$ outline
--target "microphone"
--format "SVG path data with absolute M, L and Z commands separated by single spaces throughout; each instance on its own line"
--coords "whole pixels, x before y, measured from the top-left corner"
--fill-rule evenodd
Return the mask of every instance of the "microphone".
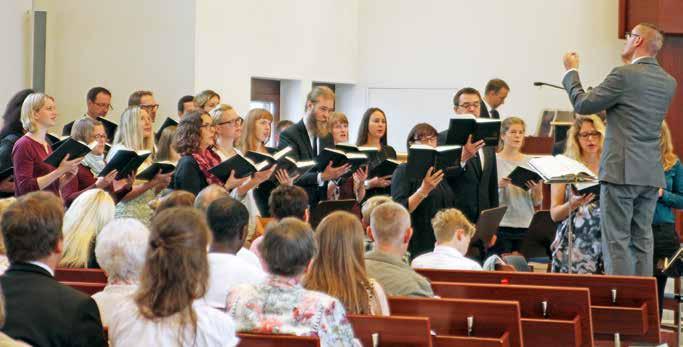
M 560 86 L 557 85 L 544 82 L 537 81 L 532 83 L 534 84 L 532 85 L 540 87 L 545 86 L 546 86 L 558 89 L 564 90 L 564 88 Z

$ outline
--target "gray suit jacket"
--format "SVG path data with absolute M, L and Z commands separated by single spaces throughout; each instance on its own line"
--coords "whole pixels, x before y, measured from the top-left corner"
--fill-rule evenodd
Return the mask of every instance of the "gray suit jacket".
M 676 88 L 676 80 L 660 67 L 655 58 L 646 56 L 635 63 L 614 68 L 601 84 L 588 93 L 583 90 L 577 71 L 568 72 L 563 79 L 563 83 L 576 112 L 580 114 L 593 114 L 603 110 L 607 111 L 607 127 L 600 167 L 599 180 L 615 184 L 665 187 L 664 174 L 660 159 L 660 129 Z

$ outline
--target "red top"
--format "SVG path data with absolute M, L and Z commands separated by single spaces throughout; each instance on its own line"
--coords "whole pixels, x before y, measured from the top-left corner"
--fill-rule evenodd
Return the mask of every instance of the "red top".
M 15 185 L 15 196 L 20 196 L 31 192 L 40 190 L 36 179 L 45 175 L 55 170 L 55 167 L 43 162 L 53 151 L 48 144 L 46 152 L 46 146 L 25 135 L 15 142 L 12 152 L 12 161 L 14 169 Z M 59 178 L 42 190 L 54 192 L 57 196 L 60 196 L 59 187 Z
M 95 184 L 97 179 L 89 168 L 81 164 L 79 164 L 77 176 L 64 186 L 61 191 L 67 206 L 70 206 L 73 201 L 82 193 L 88 189 L 95 188 Z M 104 189 L 109 193 L 117 204 L 125 195 L 131 191 L 130 187 L 123 188 L 118 191 L 114 190 L 113 183 Z

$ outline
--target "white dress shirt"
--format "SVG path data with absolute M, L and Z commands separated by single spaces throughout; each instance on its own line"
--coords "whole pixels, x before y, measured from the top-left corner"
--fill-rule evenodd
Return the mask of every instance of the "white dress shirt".
M 476 262 L 462 255 L 459 251 L 452 247 L 440 245 L 436 245 L 433 252 L 423 254 L 413 259 L 411 266 L 414 268 L 437 269 L 460 270 L 482 270 L 482 267 Z
M 141 315 L 137 306 L 131 297 L 120 304 L 119 309 L 112 315 L 109 327 L 110 346 L 178 346 L 180 328 L 178 323 L 180 318 L 178 313 L 168 317 L 151 320 L 146 318 Z M 203 299 L 193 301 L 192 307 L 196 314 L 197 320 L 196 336 L 193 332 L 191 324 L 187 321 L 182 332 L 184 344 L 189 346 L 222 347 L 237 346 L 238 340 L 235 334 L 235 323 L 226 313 L 210 307 Z
M 37 261 L 29 261 L 26 263 L 32 264 L 34 265 L 42 268 L 51 274 L 52 277 L 54 277 L 54 270 L 47 265 L 47 264 Z
M 243 247 L 237 252 L 236 256 L 241 259 L 253 266 L 259 268 L 260 270 L 261 266 L 261 261 L 257 255 L 249 249 Z
M 265 272 L 259 267 L 253 265 L 245 261 L 240 257 L 232 254 L 224 253 L 208 253 L 209 271 L 209 286 L 205 298 L 208 304 L 212 307 L 223 310 L 225 309 L 228 293 L 235 286 L 243 284 L 260 284 L 266 277 Z
M 118 307 L 120 303 L 128 299 L 138 288 L 137 284 L 108 284 L 103 291 L 97 293 L 92 296 L 98 307 L 100 314 L 103 327 L 104 326 L 109 326 L 110 317 Z

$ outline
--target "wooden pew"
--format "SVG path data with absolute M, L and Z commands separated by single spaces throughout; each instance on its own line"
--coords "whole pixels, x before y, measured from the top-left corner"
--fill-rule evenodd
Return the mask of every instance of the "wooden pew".
M 63 284 L 69 286 L 82 292 L 90 296 L 94 294 L 103 290 L 106 285 L 105 283 L 98 283 L 76 282 L 70 282 L 60 282 Z
M 589 292 L 588 288 L 579 288 L 514 285 L 445 282 L 431 282 L 435 294 L 443 298 L 499 300 L 517 301 L 520 305 L 523 334 L 525 346 L 549 346 L 553 345 L 566 346 L 593 346 L 593 335 Z M 546 301 L 546 315 L 543 314 L 543 301 Z
M 438 347 L 453 346 L 471 347 L 518 346 L 523 345 L 519 303 L 511 301 L 500 301 L 424 298 L 400 297 L 389 297 L 389 303 L 392 314 L 407 316 L 426 317 L 430 319 L 431 329 L 437 334 L 433 339 L 433 345 Z M 471 336 L 468 336 L 468 317 L 473 317 L 473 327 Z
M 468 271 L 462 270 L 449 270 L 419 269 L 418 272 L 432 281 L 447 282 L 486 283 L 543 286 L 570 287 L 584 287 L 590 290 L 591 307 L 595 339 L 612 341 L 615 333 L 619 333 L 623 343 L 634 342 L 660 343 L 659 314 L 656 281 L 654 277 L 609 276 L 599 275 L 554 274 L 540 273 Z M 616 291 L 616 299 L 613 303 L 612 290 Z
M 405 347 L 432 347 L 432 340 L 430 322 L 428 318 L 424 317 L 384 316 L 350 315 L 346 315 L 353 328 L 354 334 L 361 342 L 365 346 L 373 347 L 373 334 L 377 334 L 378 341 L 380 346 Z
M 320 340 L 316 337 L 286 335 L 264 334 L 237 333 L 237 337 L 241 340 L 238 344 L 239 347 L 320 347 Z
M 107 277 L 103 270 L 99 269 L 73 268 L 57 268 L 55 272 L 55 279 L 60 282 L 76 282 L 99 283 L 107 283 Z

